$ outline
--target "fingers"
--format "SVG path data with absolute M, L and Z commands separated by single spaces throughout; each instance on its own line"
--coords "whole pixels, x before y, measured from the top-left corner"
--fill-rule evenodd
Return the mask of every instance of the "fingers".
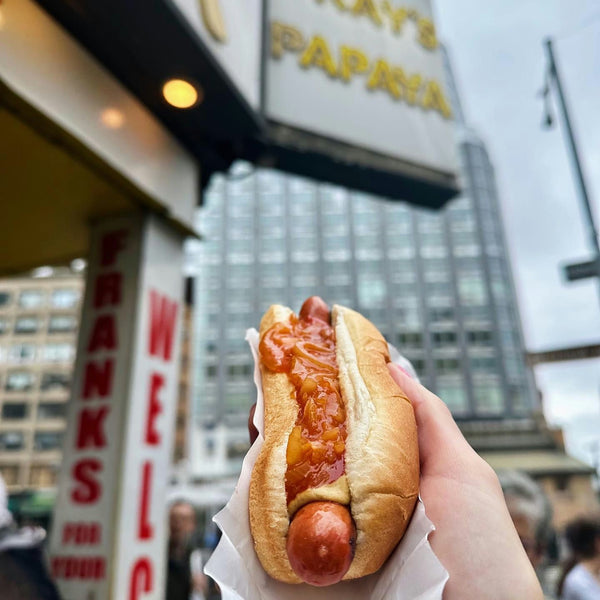
M 463 460 L 470 460 L 476 455 L 465 439 L 444 402 L 408 375 L 402 368 L 390 362 L 388 366 L 391 376 L 407 395 L 413 407 L 417 424 L 420 456 L 422 469 L 426 469 L 431 475 L 437 470 L 447 475 L 451 475 L 454 470 L 464 468 Z

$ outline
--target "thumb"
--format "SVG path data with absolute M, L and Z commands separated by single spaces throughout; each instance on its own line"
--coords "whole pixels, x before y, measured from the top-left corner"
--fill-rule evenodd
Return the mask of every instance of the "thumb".
M 443 401 L 412 378 L 400 367 L 393 363 L 388 363 L 388 368 L 393 379 L 409 398 L 414 410 L 417 426 L 420 457 L 422 471 L 428 475 L 441 474 L 449 476 L 456 472 L 464 471 L 464 462 L 473 458 L 476 454 L 465 439 L 453 418 L 449 409 Z

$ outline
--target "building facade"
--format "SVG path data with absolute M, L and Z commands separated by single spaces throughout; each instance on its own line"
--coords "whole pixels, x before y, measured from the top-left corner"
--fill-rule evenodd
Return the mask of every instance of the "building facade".
M 81 275 L 74 270 L 41 268 L 31 277 L 0 280 L 0 471 L 11 494 L 54 487 L 62 453 L 63 434 L 66 426 L 65 418 L 75 354 L 83 283 Z
M 537 405 L 532 378 L 524 362 L 524 348 L 516 300 L 501 223 L 493 169 L 483 142 L 466 129 L 460 147 L 464 193 L 441 211 L 432 212 L 268 170 L 249 171 L 247 165 L 238 164 L 229 176 L 214 176 L 197 223 L 205 240 L 189 242 L 187 270 L 196 277 L 196 362 L 193 399 L 197 421 L 195 455 L 201 473 L 231 472 L 237 468 L 247 446 L 244 426 L 254 395 L 252 358 L 244 338 L 246 327 L 257 327 L 262 314 L 271 303 L 283 303 L 297 311 L 306 297 L 317 294 L 329 302 L 355 307 L 373 321 L 389 341 L 411 360 L 424 384 L 444 399 L 457 419 L 529 417 Z

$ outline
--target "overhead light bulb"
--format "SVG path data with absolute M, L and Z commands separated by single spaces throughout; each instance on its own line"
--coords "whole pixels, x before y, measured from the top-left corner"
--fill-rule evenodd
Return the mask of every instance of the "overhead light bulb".
M 100 115 L 100 119 L 103 125 L 110 129 L 118 129 L 122 127 L 125 121 L 125 117 L 122 111 L 115 108 L 110 107 L 103 110 Z
M 171 79 L 165 83 L 162 90 L 165 100 L 174 107 L 183 109 L 192 107 L 203 100 L 203 94 L 199 89 L 187 81 L 180 79 Z

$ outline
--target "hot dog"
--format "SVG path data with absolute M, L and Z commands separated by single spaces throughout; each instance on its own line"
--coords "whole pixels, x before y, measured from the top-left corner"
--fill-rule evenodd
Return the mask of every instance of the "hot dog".
M 367 575 L 379 569 L 402 537 L 412 514 L 418 494 L 419 464 L 415 419 L 409 400 L 390 377 L 386 364 L 390 360 L 386 342 L 374 325 L 357 312 L 336 304 L 331 311 L 320 298 L 312 297 L 305 302 L 298 316 L 286 307 L 274 305 L 265 314 L 260 325 L 259 355 L 264 401 L 264 442 L 252 472 L 249 499 L 250 525 L 256 553 L 266 572 L 276 579 L 288 583 L 305 583 L 322 586 Z

